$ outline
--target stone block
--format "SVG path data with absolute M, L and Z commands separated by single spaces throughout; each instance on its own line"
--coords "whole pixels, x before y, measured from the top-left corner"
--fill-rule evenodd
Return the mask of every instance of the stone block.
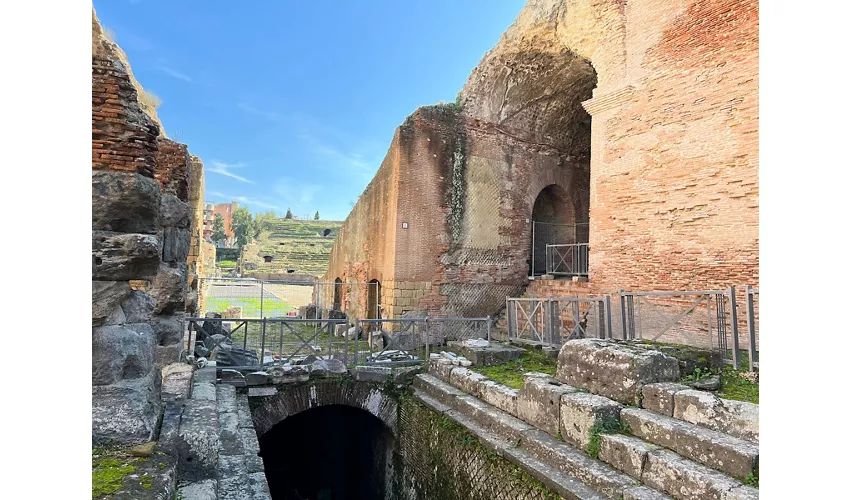
M 217 500 L 217 496 L 216 492 L 217 486 L 217 481 L 214 479 L 208 479 L 200 481 L 189 483 L 178 488 L 177 498 L 184 500 Z
M 161 195 L 160 206 L 160 226 L 165 228 L 170 227 L 185 229 L 189 229 L 191 222 L 191 208 L 189 204 L 181 200 L 175 195 L 166 193 Z
M 247 385 L 250 386 L 264 385 L 270 383 L 271 379 L 268 373 L 263 371 L 256 371 L 258 372 L 253 372 L 246 375 L 245 380 Z
M 133 291 L 127 281 L 92 281 L 92 326 L 99 326 L 105 324 L 110 316 L 116 308 L 120 308 L 121 302 Z
M 740 485 L 741 483 L 713 469 L 685 459 L 668 450 L 661 450 L 648 451 L 641 481 L 648 486 L 665 492 L 678 499 L 687 498 L 719 500 L 723 499 L 723 493 Z
M 138 290 L 133 290 L 121 303 L 121 307 L 124 315 L 126 323 L 139 323 L 150 322 L 155 308 L 155 299 L 145 292 Z
M 661 448 L 660 447 L 636 438 L 620 434 L 600 434 L 599 459 L 634 478 L 640 480 L 647 453 Z
M 277 394 L 278 392 L 277 388 L 273 386 L 264 386 L 260 387 L 248 387 L 248 397 L 262 397 L 273 396 Z
M 743 439 L 757 443 L 759 442 L 759 405 L 746 402 L 722 399 L 708 392 L 688 389 L 675 393 L 675 408 L 673 416 L 678 419 L 695 424 Z
M 223 369 L 219 374 L 220 382 L 223 384 L 229 384 L 235 387 L 244 387 L 247 385 L 244 377 L 239 371 L 235 370 L 227 369 Z
M 116 384 L 92 386 L 92 445 L 103 445 L 111 443 L 128 444 L 136 444 L 148 442 L 153 439 L 160 413 L 161 403 L 160 395 L 161 383 L 159 374 L 151 371 L 145 377 L 124 380 Z
M 645 486 L 633 486 L 625 489 L 623 492 L 622 500 L 672 500 L 669 496 Z
M 156 275 L 160 260 L 159 255 L 159 241 L 156 236 L 136 233 L 122 233 L 92 232 L 92 279 L 103 281 L 125 281 L 137 279 L 151 279 Z
M 676 381 L 680 378 L 678 361 L 674 358 L 657 351 L 647 350 L 612 341 L 595 339 L 579 339 L 566 342 L 559 353 L 556 378 L 562 382 L 578 388 L 582 388 L 625 404 L 638 404 L 642 386 L 651 383 Z
M 482 382 L 489 380 L 486 376 L 463 367 L 457 367 L 450 373 L 449 383 L 466 393 L 480 398 L 481 394 L 481 386 Z
M 113 232 L 155 234 L 160 227 L 159 220 L 161 195 L 158 183 L 152 179 L 135 173 L 107 171 L 92 171 L 92 231 L 112 231 Z
M 119 325 L 96 327 L 92 329 L 92 385 L 99 386 L 111 384 L 125 380 L 137 379 L 146 377 L 154 370 L 155 342 L 155 335 L 149 324 L 137 324 Z
M 563 439 L 583 449 L 589 444 L 591 436 L 591 429 L 596 425 L 612 425 L 619 419 L 619 415 L 623 406 L 617 402 L 601 396 L 587 393 L 576 392 L 562 395 L 560 402 L 560 431 Z
M 188 399 L 191 392 L 193 380 L 194 367 L 186 363 L 171 363 L 162 368 L 162 385 L 161 392 L 163 401 L 184 401 Z
M 162 261 L 168 263 L 185 263 L 188 255 L 190 234 L 188 229 L 182 229 L 169 227 L 163 230 L 162 243 Z
M 178 344 L 173 344 L 166 346 L 156 346 L 155 355 L 155 364 L 158 369 L 161 369 L 170 364 L 180 362 L 180 354 L 182 350 L 182 346 Z
M 185 287 L 187 271 L 185 263 L 180 264 L 176 267 L 170 267 L 168 264 L 162 263 L 158 267 L 158 271 L 155 276 L 149 293 L 156 301 L 155 313 L 160 314 L 167 315 L 183 309 L 185 306 Z
M 177 441 L 178 461 L 178 477 L 181 482 L 190 482 L 216 478 L 219 454 L 218 412 L 215 400 L 199 399 L 193 396 L 198 392 L 197 383 L 192 398 L 187 403 L 184 410 Z
M 392 373 L 392 369 L 390 367 L 370 366 L 356 366 L 354 370 L 354 377 L 356 381 L 371 382 L 378 382 L 380 383 L 385 382 Z
M 502 364 L 519 358 L 525 352 L 523 349 L 505 344 L 490 341 L 490 345 L 486 347 L 465 347 L 461 341 L 449 341 L 448 345 L 451 351 L 470 360 L 474 366 L 492 366 Z
M 455 367 L 448 359 L 442 358 L 446 360 L 429 360 L 428 369 L 428 373 L 436 377 L 445 382 L 450 383 L 450 376 L 452 371 Z
M 518 412 L 517 408 L 519 392 L 517 390 L 491 380 L 485 380 L 479 384 L 479 396 L 481 400 L 513 416 L 518 417 Z
M 575 392 L 575 388 L 562 383 L 550 377 L 529 376 L 524 378 L 523 384 L 518 394 L 517 403 L 517 417 L 545 431 L 556 437 L 560 431 L 560 420 L 561 396 L 565 394 Z
M 753 443 L 693 424 L 638 408 L 625 408 L 620 414 L 621 419 L 629 425 L 630 432 L 635 436 L 671 450 L 684 457 L 724 472 L 735 477 L 745 477 L 749 474 L 758 470 L 758 461 L 759 453 L 758 446 Z
M 673 416 L 674 404 L 674 396 L 677 392 L 691 389 L 687 386 L 682 384 L 670 382 L 648 384 L 643 386 L 642 391 L 641 407 L 668 416 Z

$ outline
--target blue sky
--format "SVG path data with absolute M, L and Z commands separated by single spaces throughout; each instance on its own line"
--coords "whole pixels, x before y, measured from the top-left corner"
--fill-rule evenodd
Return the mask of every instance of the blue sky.
M 190 152 L 201 157 L 205 163 L 206 200 L 217 202 L 237 201 L 255 213 L 272 210 L 282 216 L 289 207 L 296 216 L 311 216 L 318 210 L 324 219 L 344 219 L 384 158 L 396 127 L 419 106 L 454 100 L 470 72 L 504 32 L 524 5 L 524 0 L 334 1 L 214 1 L 94 0 L 94 5 L 101 23 L 113 31 L 141 85 L 163 100 L 158 113 L 169 137 L 189 145 Z

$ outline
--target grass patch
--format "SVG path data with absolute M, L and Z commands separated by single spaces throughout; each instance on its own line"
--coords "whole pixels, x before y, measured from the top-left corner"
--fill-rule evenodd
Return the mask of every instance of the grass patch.
M 755 488 L 759 488 L 759 477 L 751 472 L 752 473 L 748 474 L 745 478 L 743 478 L 742 482 L 747 485 Z
M 232 269 L 237 267 L 237 262 L 233 260 L 221 260 L 217 262 L 217 265 L 222 268 Z
M 242 318 L 260 318 L 261 300 L 259 297 L 251 298 L 237 298 L 209 297 L 204 300 L 204 310 L 207 312 L 216 312 L 220 313 L 231 307 L 236 306 L 242 307 Z M 297 310 L 294 306 L 272 296 L 262 298 L 262 315 L 266 317 L 284 317 L 287 312 L 293 312 Z
M 137 469 L 134 463 L 140 459 L 133 457 L 124 450 L 120 449 L 108 450 L 96 447 L 92 452 L 92 498 L 100 498 L 115 493 L 123 486 L 124 480 L 128 475 L 134 473 Z
M 557 366 L 557 359 L 548 356 L 540 350 L 536 349 L 525 349 L 525 353 L 517 359 L 500 365 L 481 367 L 472 367 L 473 370 L 484 375 L 493 380 L 515 389 L 521 388 L 523 380 L 523 374 L 530 372 L 539 372 L 554 376 Z
M 631 433 L 627 422 L 621 420 L 613 416 L 606 416 L 594 424 L 590 430 L 590 440 L 585 450 L 591 458 L 597 459 L 599 453 L 601 442 L 601 434 L 615 434 L 617 433 L 626 434 Z
M 730 366 L 727 366 L 722 369 L 721 376 L 721 389 L 716 393 L 720 398 L 742 401 L 759 404 L 759 384 L 742 377 L 740 373 Z

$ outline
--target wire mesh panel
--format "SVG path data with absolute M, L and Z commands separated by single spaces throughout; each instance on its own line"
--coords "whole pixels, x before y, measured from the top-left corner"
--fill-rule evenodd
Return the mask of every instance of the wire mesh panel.
M 442 345 L 442 342 L 451 341 L 461 341 L 473 339 L 483 339 L 490 340 L 492 323 L 490 318 L 432 318 L 428 317 L 426 323 L 427 329 L 432 345 Z
M 226 318 L 298 318 L 300 308 L 309 306 L 312 302 L 315 284 L 308 281 L 263 281 L 252 279 L 230 278 L 204 278 L 201 288 L 204 294 L 203 313 L 217 313 Z
M 624 292 L 620 293 L 621 316 L 623 317 L 623 339 L 637 339 L 698 347 L 725 349 L 727 340 L 726 329 L 728 323 L 726 290 L 709 290 L 705 291 Z

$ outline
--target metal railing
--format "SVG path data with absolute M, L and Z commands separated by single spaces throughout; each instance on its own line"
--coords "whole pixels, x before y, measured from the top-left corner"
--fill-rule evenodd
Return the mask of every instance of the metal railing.
M 192 317 L 184 320 L 185 343 L 189 353 L 216 361 L 217 366 L 246 370 L 260 370 L 274 365 L 293 364 L 311 355 L 324 359 L 339 359 L 347 366 L 353 362 L 358 344 L 358 339 L 349 339 L 348 334 L 335 338 L 334 331 L 337 325 L 347 325 L 345 320 L 326 320 L 319 322 L 313 319 L 301 319 L 205 318 Z
M 546 264 L 545 256 L 547 244 L 559 244 L 569 242 L 589 242 L 589 223 L 564 224 L 538 221 L 531 221 L 531 231 L 532 237 L 530 267 L 530 276 L 537 276 L 545 272 Z
M 748 286 L 745 293 L 745 318 L 739 318 L 739 307 L 736 286 L 726 289 L 686 291 L 621 291 L 618 295 L 586 298 L 573 297 L 563 298 L 506 297 L 505 308 L 508 338 L 530 340 L 557 346 L 570 339 L 594 337 L 612 339 L 615 331 L 622 340 L 644 340 L 706 348 L 722 351 L 724 362 L 739 370 L 745 350 L 749 358 L 749 371 L 758 367 L 757 306 L 758 290 Z M 743 339 L 739 334 L 745 326 L 747 334 Z M 618 307 L 611 307 L 616 300 Z
M 537 298 L 506 298 L 508 338 L 541 342 L 553 345 L 560 345 L 567 340 L 578 338 L 612 338 L 610 297 L 585 298 L 575 297 L 541 299 Z
M 557 276 L 588 276 L 589 243 L 577 243 L 575 244 L 546 244 L 546 274 Z

